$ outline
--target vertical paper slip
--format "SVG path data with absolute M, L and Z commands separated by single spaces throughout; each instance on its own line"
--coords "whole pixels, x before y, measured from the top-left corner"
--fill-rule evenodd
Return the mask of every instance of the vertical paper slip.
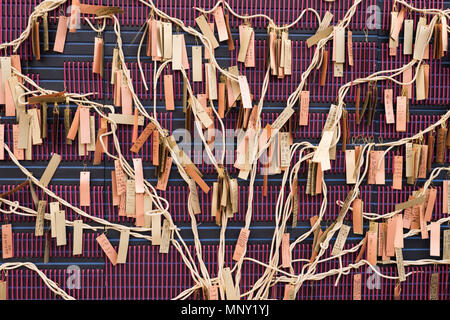
M 248 229 L 243 228 L 240 232 L 239 237 L 236 244 L 235 250 L 233 256 L 233 260 L 235 261 L 239 261 L 246 250 L 248 240 L 250 232 L 250 230 Z
M 166 110 L 171 111 L 175 110 L 174 96 L 173 77 L 172 75 L 164 75 L 164 92 L 165 100 Z
M 133 160 L 133 164 L 135 172 L 135 187 L 136 193 L 138 193 L 140 194 L 145 192 L 144 184 L 143 169 L 142 163 L 142 159 L 138 158 L 134 158 Z
M 252 107 L 252 101 L 251 101 L 249 85 L 246 76 L 238 76 L 239 82 L 239 86 L 241 93 L 242 103 L 245 109 L 251 109 Z
M 127 258 L 129 243 L 130 230 L 128 229 L 124 229 L 120 231 L 120 237 L 118 253 L 117 258 L 117 263 L 121 263 L 122 264 L 126 263 L 127 259 Z
M 47 203 L 48 202 L 44 200 L 40 200 L 38 204 L 37 214 L 36 218 L 35 227 L 35 236 L 43 236 L 44 232 L 44 231 L 45 211 Z
M 3 259 L 7 259 L 12 258 L 14 257 L 13 246 L 12 225 L 10 224 L 6 224 L 2 225 L 2 255 Z
M 73 255 L 81 255 L 83 251 L 83 222 L 80 218 L 80 220 L 77 220 L 73 221 Z
M 56 230 L 57 246 L 65 246 L 67 242 L 66 235 L 66 226 L 65 211 L 61 210 L 62 211 L 59 210 L 55 212 L 55 222 Z
M 431 222 L 430 225 L 430 256 L 440 257 L 440 223 L 438 222 Z
M 90 172 L 82 171 L 80 173 L 80 206 L 90 206 Z

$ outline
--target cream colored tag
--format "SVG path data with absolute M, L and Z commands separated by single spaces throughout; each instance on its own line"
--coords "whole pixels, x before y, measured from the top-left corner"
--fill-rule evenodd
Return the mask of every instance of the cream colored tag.
M 398 273 L 399 277 L 399 281 L 402 282 L 406 280 L 404 265 L 403 259 L 402 250 L 401 248 L 395 248 L 396 261 L 397 265 Z
M 0 57 L 1 75 L 1 89 L 4 95 L 6 88 L 6 81 L 10 78 L 12 70 L 11 67 L 11 58 L 9 57 Z
M 148 194 L 144 194 L 144 228 L 151 228 L 151 224 L 152 220 L 151 216 L 149 214 L 145 214 L 152 210 L 152 201 L 149 195 Z
M 247 55 L 247 53 L 250 43 L 253 31 L 253 28 L 244 25 L 240 25 L 239 27 L 240 41 L 238 57 L 238 61 L 244 63 Z
M 288 105 L 278 117 L 272 124 L 271 127 L 272 127 L 271 136 L 274 136 L 284 125 L 287 122 L 294 112 L 294 109 Z
M 346 149 L 345 153 L 346 171 L 346 183 L 349 184 L 355 184 L 356 182 L 355 169 L 355 150 Z
M 196 97 L 192 96 L 191 97 L 191 105 L 196 112 L 197 117 L 198 117 L 203 125 L 207 128 L 213 124 L 213 120 L 210 118 L 208 114 L 204 109 Z
M 292 73 L 292 41 L 288 39 L 287 39 L 283 41 L 284 49 L 284 74 L 287 75 L 291 75 Z
M 231 199 L 232 209 L 233 214 L 238 212 L 238 184 L 237 179 L 230 179 Z
M 109 118 L 117 124 L 130 125 L 134 125 L 134 115 L 118 114 L 114 114 L 110 113 L 108 116 Z M 144 118 L 143 116 L 139 116 L 138 119 L 138 126 L 143 126 L 144 124 Z
M 26 150 L 25 148 L 25 160 L 32 160 L 32 132 L 30 129 L 28 132 L 28 146 Z
M 152 223 L 151 221 L 152 227 L 152 233 L 151 231 L 152 239 L 152 245 L 160 245 L 161 243 L 161 215 L 157 214 L 156 215 L 152 215 Z
M 252 101 L 250 95 L 250 91 L 248 82 L 246 76 L 240 76 L 238 77 L 239 81 L 239 87 L 240 89 L 242 102 L 245 109 L 252 109 Z
M 32 143 L 33 145 L 37 145 L 42 144 L 41 133 L 39 119 L 36 107 L 28 110 L 28 114 L 29 114 L 31 118 L 30 120 L 30 124 L 32 135 Z
M 135 203 L 136 205 L 136 199 L 135 182 L 133 179 L 129 179 L 126 183 L 126 215 L 130 217 L 134 217 L 136 212 L 136 208 Z
M 21 149 L 27 149 L 28 147 L 28 139 L 30 127 L 31 116 L 27 114 L 22 116 L 19 122 L 18 131 L 19 129 L 18 142 L 18 148 Z
M 443 259 L 446 260 L 450 259 L 450 229 L 448 229 L 443 232 Z
M 442 32 L 441 35 L 442 41 L 443 51 L 446 52 L 448 48 L 448 33 L 446 32 Z M 447 21 L 447 19 L 445 15 L 441 15 L 440 18 L 441 18 L 442 30 L 447 30 L 448 26 Z
M 219 45 L 218 41 L 217 41 L 211 28 L 204 15 L 201 15 L 195 19 L 196 22 L 201 31 L 205 37 L 209 40 L 211 44 L 213 49 L 217 48 Z
M 334 74 L 333 72 L 334 77 L 343 77 L 343 73 L 344 65 L 345 64 L 341 63 L 334 62 L 333 64 L 334 70 Z
M 113 86 L 115 83 L 116 73 L 119 69 L 120 62 L 119 57 L 119 50 L 118 48 L 114 48 L 113 51 L 112 65 L 111 76 L 111 80 L 110 82 Z
M 118 252 L 117 263 L 126 263 L 127 259 L 129 243 L 130 231 L 129 229 L 122 229 L 120 232 L 120 236 L 119 247 Z
M 231 271 L 229 267 L 225 267 L 222 271 L 222 275 L 225 287 L 225 291 L 227 299 L 228 300 L 240 300 L 240 298 L 238 294 L 232 278 Z
M 426 99 L 425 86 L 425 80 L 424 65 L 421 65 L 418 70 L 416 80 L 416 98 L 418 101 Z
M 182 60 L 182 48 L 184 40 L 184 38 L 182 34 L 177 34 L 173 35 L 173 53 L 172 66 L 172 70 L 181 70 L 183 69 Z
M 239 82 L 234 80 L 229 80 L 231 81 L 231 85 L 233 94 L 236 100 L 240 95 L 241 93 L 240 89 Z M 233 66 L 229 67 L 229 72 L 237 77 L 239 76 L 239 70 L 237 65 L 235 66 Z
M 390 33 L 388 34 L 392 34 L 398 17 L 398 12 L 393 12 L 395 11 L 391 12 L 391 18 L 390 29 Z M 398 46 L 398 39 L 397 41 L 389 37 L 389 48 L 397 48 Z
M 406 55 L 411 55 L 413 52 L 413 35 L 414 21 L 411 19 L 408 19 L 404 20 L 404 39 L 403 54 Z
M 324 131 L 323 134 L 322 138 L 318 146 L 318 147 L 314 153 L 314 156 L 312 161 L 317 163 L 321 163 L 322 171 L 325 171 L 330 170 L 331 167 L 330 162 L 329 151 L 332 140 L 334 135 L 334 131 Z
M 163 41 L 163 48 L 164 52 L 163 57 L 165 59 L 171 59 L 172 57 L 172 46 L 173 42 L 172 35 L 172 23 L 168 22 L 164 23 L 163 24 L 163 34 L 164 32 Z
M 430 29 L 431 31 L 430 26 L 426 25 L 423 25 L 417 28 L 417 30 L 418 38 L 417 36 L 414 48 L 414 56 L 413 56 L 415 60 L 421 60 L 423 59 L 425 50 L 428 45 L 429 41 L 428 36 L 429 38 Z
M 413 148 L 412 143 L 406 143 L 406 155 L 405 159 L 406 163 L 406 173 L 405 175 L 407 178 L 415 176 L 414 175 L 414 159 Z
M 66 240 L 66 228 L 65 221 L 66 223 L 65 216 L 65 212 L 66 211 L 63 210 L 55 212 L 55 216 L 56 236 L 57 240 L 57 246 L 65 246 L 67 241 Z
M 95 126 L 95 116 L 90 116 L 90 142 L 91 143 L 87 144 L 87 150 L 88 152 L 93 151 L 95 151 L 96 145 Z
M 163 223 L 162 234 L 161 238 L 161 242 L 159 250 L 159 253 L 163 253 L 167 254 L 169 251 L 170 244 L 171 232 L 169 225 L 169 222 L 166 218 Z
M 350 230 L 351 229 L 350 226 L 343 224 L 340 229 L 336 240 L 332 250 L 331 255 L 335 256 L 341 253 L 344 246 Z
M 59 202 L 51 202 L 50 204 L 50 208 L 51 226 L 51 237 L 54 238 L 55 238 L 57 234 L 56 227 L 56 213 L 60 211 L 59 208 Z
M 191 179 L 190 178 L 189 183 L 190 197 L 192 206 L 194 213 L 195 214 L 199 214 L 201 213 L 201 209 L 199 201 L 197 188 L 195 182 Z
M 40 183 L 46 187 L 47 187 L 51 180 L 58 167 L 60 162 L 61 162 L 61 156 L 55 153 L 54 153 L 42 176 L 40 180 Z
M 192 49 L 192 54 L 193 74 L 193 81 L 196 82 L 201 82 L 203 81 L 202 72 L 202 46 L 193 46 Z
M 280 162 L 281 168 L 288 168 L 290 165 L 290 146 L 289 141 L 290 133 L 288 132 L 281 132 L 279 133 L 280 139 Z
M 80 255 L 82 254 L 83 242 L 83 221 L 81 219 L 73 221 L 73 255 Z
M 212 100 L 217 100 L 217 85 L 216 70 L 213 64 L 211 63 L 207 63 L 206 66 L 207 66 L 208 74 L 207 82 L 208 82 L 209 95 L 209 99 Z
M 45 208 L 46 209 L 47 202 L 44 200 L 40 200 L 38 204 L 36 220 L 35 227 L 35 236 L 43 236 L 44 232 Z
M 320 23 L 319 27 L 317 31 L 317 32 L 327 29 L 330 24 L 333 18 L 333 14 L 329 11 L 326 11 L 326 12 L 321 22 Z
M 345 28 L 341 27 L 335 27 L 335 38 L 336 42 L 334 43 L 336 52 L 336 57 L 335 62 L 339 64 L 341 64 L 345 63 Z
M 86 148 L 87 144 L 83 144 L 81 141 L 81 134 L 76 135 L 78 136 L 78 152 L 79 156 L 86 156 Z
M 212 202 L 211 205 L 211 215 L 212 217 L 216 217 L 217 210 L 218 206 L 217 203 L 218 199 L 219 183 L 217 182 L 213 182 Z

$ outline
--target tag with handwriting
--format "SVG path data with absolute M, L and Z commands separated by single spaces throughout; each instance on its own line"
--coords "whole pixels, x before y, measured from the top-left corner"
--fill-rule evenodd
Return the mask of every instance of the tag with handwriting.
M 235 250 L 233 256 L 233 260 L 235 261 L 239 261 L 246 250 L 246 248 L 250 232 L 250 230 L 248 229 L 242 228 L 240 232 L 239 237 L 236 244 Z
M 395 252 L 396 258 L 397 267 L 399 279 L 400 282 L 402 282 L 406 280 L 404 265 L 403 258 L 402 249 L 400 248 L 395 248 Z
M 284 233 L 282 239 L 282 267 L 285 268 L 289 268 L 291 265 L 291 261 L 290 242 L 290 234 L 288 233 Z
M 336 255 L 340 254 L 344 246 L 350 230 L 350 227 L 344 224 L 343 224 L 340 229 L 336 240 L 332 250 L 331 255 Z
M 12 225 L 10 224 L 5 224 L 3 225 L 2 226 L 2 255 L 3 259 L 13 258 L 14 257 L 13 246 Z
M 96 240 L 112 264 L 115 265 L 117 264 L 117 260 L 118 256 L 116 251 L 112 246 L 105 234 L 102 234 L 96 238 Z

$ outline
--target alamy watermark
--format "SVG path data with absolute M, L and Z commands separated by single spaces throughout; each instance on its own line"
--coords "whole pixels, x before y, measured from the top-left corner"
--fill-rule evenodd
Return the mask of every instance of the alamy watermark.
M 81 287 L 81 270 L 79 266 L 77 265 L 70 265 L 66 270 L 68 277 L 66 281 L 66 287 L 71 290 L 75 289 L 79 290 Z

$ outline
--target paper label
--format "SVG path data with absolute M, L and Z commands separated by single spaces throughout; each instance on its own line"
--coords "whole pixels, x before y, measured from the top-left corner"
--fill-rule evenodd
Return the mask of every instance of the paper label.
M 47 203 L 45 200 L 40 200 L 38 204 L 36 220 L 35 227 L 35 236 L 43 236 L 44 232 L 44 231 L 45 211 Z
M 395 248 L 396 261 L 397 265 L 399 280 L 401 282 L 405 281 L 406 279 L 404 265 L 403 259 L 402 250 L 401 248 Z
M 350 227 L 344 224 L 343 224 L 340 229 L 336 240 L 332 250 L 331 255 L 337 255 L 341 253 L 344 246 L 350 230 Z
M 405 96 L 399 96 L 397 97 L 396 124 L 396 130 L 399 132 L 405 132 L 406 130 L 406 111 L 407 101 Z
M 195 19 L 196 23 L 205 37 L 209 40 L 211 44 L 213 49 L 218 48 L 219 44 L 216 39 L 212 30 L 204 15 L 200 15 Z
M 300 116 L 299 125 L 302 126 L 307 126 L 309 123 L 309 111 L 310 95 L 309 91 L 302 91 L 300 94 Z
M 361 199 L 358 198 L 353 201 L 352 207 L 353 211 L 353 233 L 362 235 L 363 233 L 363 203 Z
M 217 28 L 218 33 L 218 37 L 220 42 L 228 40 L 228 34 L 225 21 L 223 10 L 221 6 L 218 6 L 214 11 L 214 18 Z
M 372 231 L 368 231 L 370 232 L 367 232 L 367 261 L 374 267 L 377 263 L 377 233 Z
M 284 233 L 282 239 L 282 267 L 285 268 L 289 268 L 291 265 L 291 261 L 290 242 L 290 234 L 288 233 Z
M 203 81 L 202 72 L 202 46 L 193 46 L 192 49 L 192 63 L 193 67 L 192 72 L 193 81 L 196 82 L 201 82 Z
M 121 263 L 122 264 L 126 263 L 127 259 L 129 243 L 130 230 L 128 229 L 122 229 L 120 232 L 120 237 L 118 253 L 117 258 L 117 263 Z
M 430 225 L 430 256 L 434 256 L 439 257 L 440 255 L 440 223 L 438 222 L 431 222 Z
M 164 220 L 163 224 L 161 240 L 160 248 L 159 249 L 159 253 L 167 253 L 169 252 L 170 242 L 170 236 L 171 232 L 169 226 L 169 222 L 168 220 Z
M 10 224 L 5 224 L 3 225 L 2 226 L 2 255 L 3 259 L 13 258 L 14 257 L 13 248 L 12 225 Z
M 115 250 L 112 246 L 110 242 L 107 238 L 105 234 L 102 234 L 96 238 L 96 240 L 109 259 L 112 264 L 115 265 L 117 264 L 117 260 L 118 256 L 116 251 Z
M 393 184 L 392 188 L 396 190 L 401 190 L 402 188 L 402 182 L 403 162 L 403 157 L 401 156 L 394 156 L 393 171 Z
M 80 220 L 74 220 L 73 223 L 73 255 L 80 255 L 82 254 L 83 242 L 83 222 L 80 218 Z
M 233 256 L 233 260 L 235 261 L 239 261 L 243 255 L 246 250 L 246 248 L 250 232 L 250 230 L 248 229 L 243 228 L 240 232 L 239 237 L 236 244 L 235 250 Z
M 61 160 L 61 156 L 55 153 L 54 153 L 42 176 L 40 180 L 40 183 L 46 187 L 47 187 L 51 180 L 58 167 Z
M 65 215 L 65 211 L 61 210 L 62 211 L 56 211 L 55 214 L 56 237 L 57 241 L 57 246 L 65 246 L 67 242 L 66 235 L 66 228 L 65 221 L 66 223 Z
M 354 274 L 353 279 L 353 300 L 361 300 L 361 274 Z
M 168 180 L 170 173 L 172 165 L 173 160 L 171 157 L 167 157 L 165 164 L 165 167 L 162 175 L 158 181 L 156 188 L 156 189 L 160 190 L 165 191 L 167 187 Z

